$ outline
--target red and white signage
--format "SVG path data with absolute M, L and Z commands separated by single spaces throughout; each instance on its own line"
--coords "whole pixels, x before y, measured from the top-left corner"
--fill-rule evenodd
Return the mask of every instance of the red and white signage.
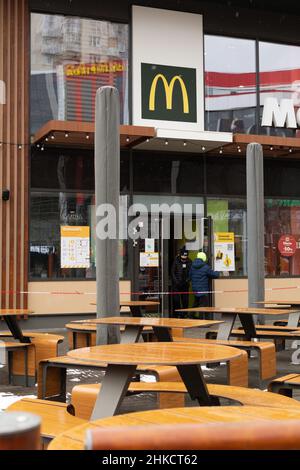
M 283 235 L 279 240 L 278 244 L 278 248 L 281 255 L 284 256 L 289 257 L 294 255 L 296 251 L 297 247 L 296 239 L 293 236 L 289 235 Z

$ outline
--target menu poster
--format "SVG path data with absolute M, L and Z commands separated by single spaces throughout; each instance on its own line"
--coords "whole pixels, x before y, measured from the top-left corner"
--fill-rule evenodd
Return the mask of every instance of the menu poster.
M 215 264 L 214 269 L 221 272 L 228 271 L 235 271 L 235 256 L 234 233 L 232 232 L 216 232 L 214 235 L 214 242 Z
M 140 267 L 144 267 L 142 268 L 149 267 L 159 267 L 159 253 L 156 252 L 152 253 L 147 253 L 141 252 L 140 255 Z
M 70 268 L 90 268 L 90 226 L 61 226 L 61 269 Z

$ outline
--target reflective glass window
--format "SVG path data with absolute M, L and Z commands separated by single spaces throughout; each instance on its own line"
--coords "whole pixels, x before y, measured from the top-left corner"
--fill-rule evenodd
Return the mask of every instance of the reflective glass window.
M 267 199 L 265 202 L 265 273 L 269 276 L 285 276 L 300 275 L 300 200 L 284 199 Z
M 300 47 L 296 46 L 261 42 L 259 44 L 259 57 L 260 71 L 259 75 L 260 87 L 260 95 L 261 115 L 266 98 L 276 98 L 279 103 L 281 99 L 291 99 L 296 112 L 300 106 Z M 264 127 L 260 129 L 261 133 L 280 136 L 300 136 L 300 129 L 288 129 L 284 127 L 277 128 L 273 127 Z
M 94 102 L 97 89 L 101 86 L 109 85 L 114 86 L 119 90 L 121 105 L 120 115 L 121 123 L 128 123 L 128 25 L 67 16 L 40 14 L 32 13 L 31 18 L 31 132 L 35 133 L 46 121 L 53 120 L 83 121 L 90 122 L 94 121 Z
M 30 278 L 34 280 L 43 279 L 94 279 L 96 275 L 96 242 L 95 195 L 78 192 L 36 192 L 31 192 L 30 249 Z M 128 257 L 127 250 L 127 241 L 119 240 L 119 272 L 120 278 L 126 278 Z M 69 232 L 76 226 L 79 230 L 79 240 L 69 235 L 65 235 L 62 231 Z M 121 196 L 121 205 L 127 208 L 127 196 Z M 77 259 L 80 266 L 76 268 Z M 81 260 L 85 255 L 84 264 Z
M 255 41 L 225 37 L 206 35 L 205 38 L 205 114 L 206 130 L 215 131 L 222 131 L 240 133 L 255 133 L 256 99 L 256 72 L 255 49 Z
M 214 234 L 221 232 L 222 233 L 230 232 L 234 234 L 234 268 L 226 273 L 229 276 L 247 276 L 247 221 L 246 199 L 237 199 L 233 198 L 227 199 L 216 199 L 210 198 L 207 202 L 207 214 L 212 217 L 213 223 L 213 230 Z

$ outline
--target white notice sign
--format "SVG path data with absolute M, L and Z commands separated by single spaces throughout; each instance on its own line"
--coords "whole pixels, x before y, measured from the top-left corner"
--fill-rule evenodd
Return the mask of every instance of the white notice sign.
M 61 269 L 68 268 L 90 268 L 90 226 L 61 226 Z
M 159 267 L 159 253 L 140 253 L 140 267 Z

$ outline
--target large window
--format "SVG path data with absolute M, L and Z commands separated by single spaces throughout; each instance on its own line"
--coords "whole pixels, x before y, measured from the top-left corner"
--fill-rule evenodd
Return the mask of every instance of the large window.
M 265 201 L 265 269 L 266 275 L 273 276 L 283 276 L 300 275 L 300 200 L 278 199 L 269 199 Z
M 300 106 L 300 47 L 296 46 L 259 42 L 260 84 L 260 104 L 262 107 L 267 97 L 277 98 L 280 102 L 281 99 L 292 99 L 296 111 Z M 291 129 L 281 128 L 269 128 L 265 127 L 264 132 L 268 134 L 282 136 L 300 136 L 300 131 Z
M 227 199 L 216 199 L 210 198 L 207 203 L 207 214 L 213 218 L 213 232 L 216 233 L 226 233 L 230 232 L 234 234 L 235 266 L 235 270 L 229 273 L 233 276 L 247 276 L 247 222 L 246 199 L 237 199 L 233 198 Z
M 94 279 L 96 275 L 96 245 L 95 222 L 95 195 L 79 192 L 42 192 L 34 191 L 31 195 L 30 251 L 30 279 L 53 279 Z M 74 253 L 78 258 L 80 264 L 80 251 L 84 251 L 84 246 L 87 245 L 86 257 L 84 261 L 85 267 L 75 268 L 76 260 L 72 260 L 72 243 L 76 243 L 73 237 L 67 235 L 74 227 L 79 227 L 79 237 L 82 237 Z M 127 247 L 126 241 L 119 241 L 119 278 L 126 278 L 128 262 Z M 121 196 L 121 204 L 127 208 L 127 196 Z M 64 266 L 63 262 L 69 263 L 69 267 Z M 60 250 L 64 249 L 63 258 Z
M 212 131 L 222 131 L 240 133 L 254 133 L 256 120 L 255 116 L 256 112 L 256 73 L 255 50 L 255 41 L 215 36 L 205 36 L 205 95 L 206 129 Z
M 118 88 L 121 100 L 121 123 L 128 123 L 128 25 L 65 16 L 38 14 L 31 14 L 31 132 L 33 133 L 46 122 L 52 119 L 75 121 L 94 121 L 94 103 L 96 91 L 100 86 L 111 85 Z
M 31 199 L 30 222 L 30 279 L 90 279 L 95 278 L 95 232 L 94 157 L 93 152 L 85 150 L 56 149 L 34 150 L 31 159 Z M 72 232 L 72 227 L 79 227 L 78 234 L 83 234 L 79 243 L 86 246 L 86 258 L 81 267 L 64 267 L 61 249 L 64 243 L 69 243 L 63 232 Z M 120 165 L 120 188 L 122 205 L 127 206 L 127 193 L 129 189 L 129 156 L 127 152 L 121 152 Z M 120 241 L 119 248 L 119 270 L 120 278 L 126 278 L 128 261 L 127 256 L 127 242 Z M 69 266 L 72 264 L 70 253 Z

